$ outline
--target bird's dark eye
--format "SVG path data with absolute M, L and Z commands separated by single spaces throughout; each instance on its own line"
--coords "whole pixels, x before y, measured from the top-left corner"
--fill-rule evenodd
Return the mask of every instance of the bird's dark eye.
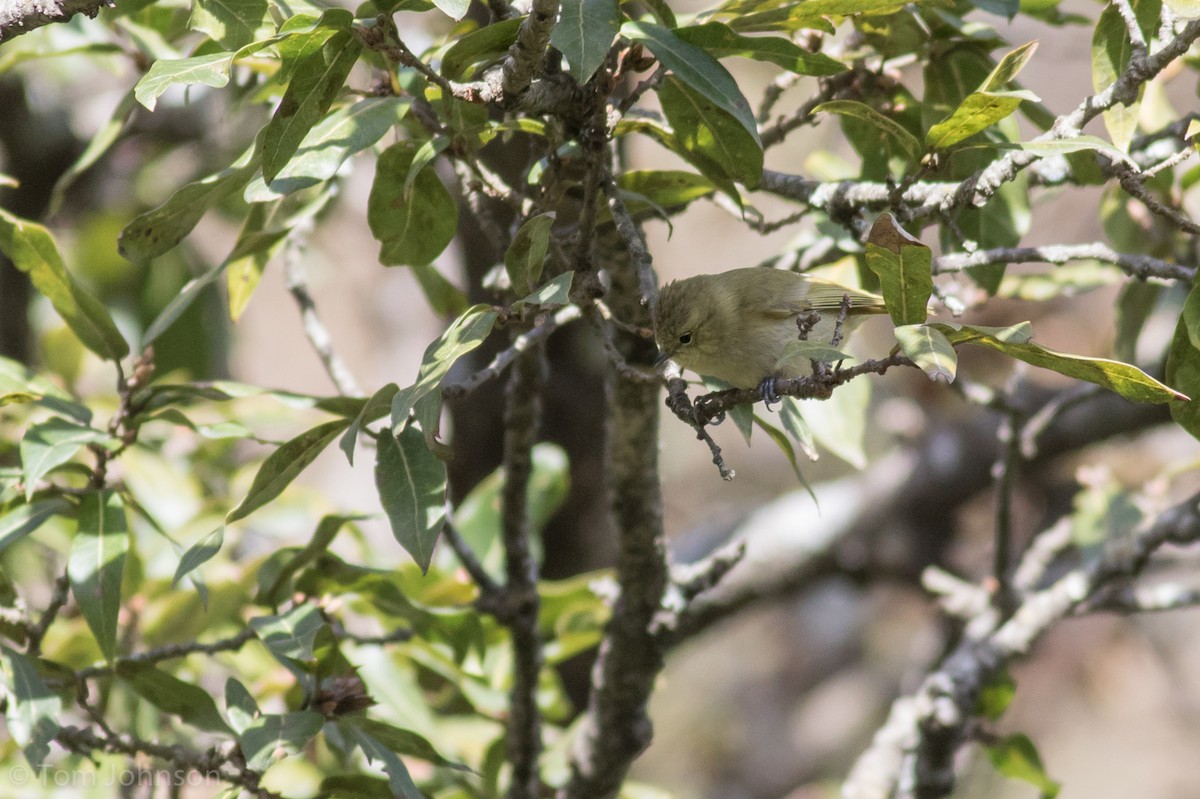
M 688 345 L 692 342 L 693 336 L 691 332 L 687 332 L 679 335 L 679 340 L 680 344 L 684 345 Z

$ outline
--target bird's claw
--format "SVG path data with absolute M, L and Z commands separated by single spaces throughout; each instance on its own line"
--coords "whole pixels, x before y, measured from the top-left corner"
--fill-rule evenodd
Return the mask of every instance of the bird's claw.
M 780 403 L 781 399 L 776 390 L 778 378 L 775 376 L 768 376 L 761 381 L 758 391 L 764 402 L 767 411 L 770 412 L 772 403 Z

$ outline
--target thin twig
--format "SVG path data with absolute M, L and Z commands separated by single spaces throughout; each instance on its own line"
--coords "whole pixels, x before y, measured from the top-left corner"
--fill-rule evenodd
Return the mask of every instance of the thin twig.
M 344 396 L 361 396 L 361 390 L 345 363 L 334 349 L 329 332 L 320 318 L 308 287 L 304 265 L 301 239 L 305 231 L 299 231 L 288 236 L 284 254 L 286 287 L 299 308 L 305 335 L 339 393 Z
M 609 173 L 605 175 L 602 184 L 617 231 L 625 243 L 637 271 L 639 292 L 642 301 L 653 309 L 657 298 L 657 280 L 652 267 L 652 257 L 646 245 L 645 240 L 629 213 L 621 197 L 613 176 Z
M 26 653 L 32 657 L 40 654 L 42 642 L 49 628 L 61 610 L 66 604 L 69 598 L 70 582 L 68 575 L 64 573 L 55 580 L 54 587 L 46 609 L 36 624 L 28 629 L 28 639 Z
M 247 627 L 235 635 L 207 643 L 192 642 L 166 645 L 121 657 L 118 662 L 133 664 L 154 664 L 168 660 L 186 657 L 193 654 L 206 654 L 211 655 L 221 652 L 230 652 L 239 650 L 256 635 L 253 628 Z M 76 672 L 78 679 L 87 679 L 111 675 L 115 671 L 112 665 L 86 667 Z
M 562 326 L 579 319 L 582 313 L 579 307 L 574 305 L 567 305 L 547 317 L 533 328 L 517 336 L 509 346 L 497 354 L 488 365 L 459 382 L 443 386 L 443 396 L 448 399 L 459 398 L 475 390 L 485 383 L 500 376 L 517 358 L 523 352 L 545 340 L 549 335 Z

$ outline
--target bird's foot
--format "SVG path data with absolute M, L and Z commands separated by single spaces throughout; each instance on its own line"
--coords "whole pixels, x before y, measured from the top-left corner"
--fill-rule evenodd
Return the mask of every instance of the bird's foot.
M 764 401 L 767 412 L 772 411 L 771 403 L 779 403 L 781 399 L 776 390 L 778 380 L 777 376 L 772 375 L 763 379 L 758 388 L 759 394 Z

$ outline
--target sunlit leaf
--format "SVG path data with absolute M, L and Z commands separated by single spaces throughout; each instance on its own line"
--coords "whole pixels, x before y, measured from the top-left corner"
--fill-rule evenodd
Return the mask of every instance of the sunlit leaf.
M 134 87 L 134 98 L 149 111 L 154 111 L 158 98 L 172 86 L 198 84 L 216 88 L 224 87 L 229 82 L 231 65 L 234 54 L 230 52 L 221 52 L 180 59 L 163 59 L 155 61 Z
M 903 353 L 908 357 L 934 381 L 940 380 L 949 383 L 954 382 L 957 365 L 957 355 L 946 335 L 936 328 L 925 325 L 908 325 L 895 328 L 894 333 Z
M 26 273 L 37 290 L 48 299 L 67 325 L 86 347 L 107 360 L 118 360 L 129 353 L 129 347 L 102 303 L 80 285 L 66 269 L 53 238 L 47 229 L 40 225 L 14 216 L 0 208 L 0 251 L 22 272 Z
M 333 111 L 310 130 L 301 142 L 295 154 L 281 169 L 269 185 L 260 177 L 252 181 L 244 191 L 248 202 L 264 202 L 317 184 L 333 177 L 350 156 L 375 144 L 404 117 L 411 105 L 411 100 L 397 97 L 371 97 Z
M 86 444 L 112 443 L 112 439 L 104 432 L 60 418 L 54 417 L 44 422 L 31 426 L 22 439 L 20 449 L 26 500 L 30 500 L 37 489 L 37 482 L 52 469 L 70 460 Z
M 287 89 L 274 115 L 263 131 L 262 144 L 262 169 L 264 179 L 270 184 L 295 154 L 309 132 L 325 115 L 343 86 L 362 49 L 362 45 L 352 31 L 346 29 L 337 31 L 326 39 L 319 50 L 300 59 L 296 65 Z
M 833 100 L 821 104 L 814 108 L 814 113 L 823 112 L 853 117 L 869 123 L 878 129 L 899 145 L 910 161 L 919 160 L 925 148 L 917 138 L 899 123 L 862 102 L 850 100 Z
M 1054 799 L 1059 793 L 1061 786 L 1047 775 L 1036 748 L 1028 736 L 1021 734 L 1014 734 L 989 743 L 984 747 L 993 766 L 999 773 L 1007 777 L 1020 780 L 1032 785 L 1040 792 L 1042 799 Z
M 800 47 L 789 39 L 781 37 L 755 37 L 740 35 L 721 22 L 709 22 L 701 25 L 678 28 L 674 32 L 680 39 L 702 48 L 716 58 L 736 56 L 775 64 L 798 74 L 817 76 L 828 76 L 847 70 L 846 66 L 822 53 L 813 53 Z
M 476 65 L 498 60 L 506 54 L 509 48 L 516 40 L 517 32 L 525 17 L 519 16 L 490 24 L 457 38 L 442 56 L 441 71 L 444 77 L 451 80 L 462 80 L 470 68 Z
M 1160 403 L 1187 400 L 1186 396 L 1146 374 L 1135 366 L 1117 361 L 1060 353 L 1027 341 L 1009 340 L 980 332 L 982 328 L 938 323 L 937 326 L 953 344 L 966 343 L 980 345 L 1033 365 L 1099 385 L 1135 402 Z
M 189 25 L 219 42 L 228 49 L 236 49 L 255 41 L 266 27 L 268 4 L 267 0 L 195 0 Z
M 129 542 L 129 533 L 124 505 L 119 492 L 97 490 L 85 493 L 80 502 L 78 530 L 72 542 L 67 569 L 73 595 L 105 658 L 111 661 L 115 657 L 118 619 L 121 603 L 121 588 Z
M 20 504 L 0 516 L 0 552 L 16 541 L 35 531 L 46 521 L 54 515 L 66 515 L 72 511 L 72 504 L 59 496 Z
M 7 687 L 9 695 L 6 705 L 6 718 L 9 735 L 23 749 L 29 763 L 36 768 L 42 766 L 49 752 L 49 745 L 58 733 L 63 710 L 62 702 L 58 695 L 49 689 L 32 659 L 0 643 L 0 649 L 7 664 Z
M 441 336 L 429 345 L 424 354 L 416 382 L 393 396 L 391 416 L 393 433 L 397 433 L 407 424 L 410 413 L 417 400 L 437 387 L 457 359 L 479 346 L 489 336 L 498 314 L 489 306 L 480 304 L 467 309 Z

